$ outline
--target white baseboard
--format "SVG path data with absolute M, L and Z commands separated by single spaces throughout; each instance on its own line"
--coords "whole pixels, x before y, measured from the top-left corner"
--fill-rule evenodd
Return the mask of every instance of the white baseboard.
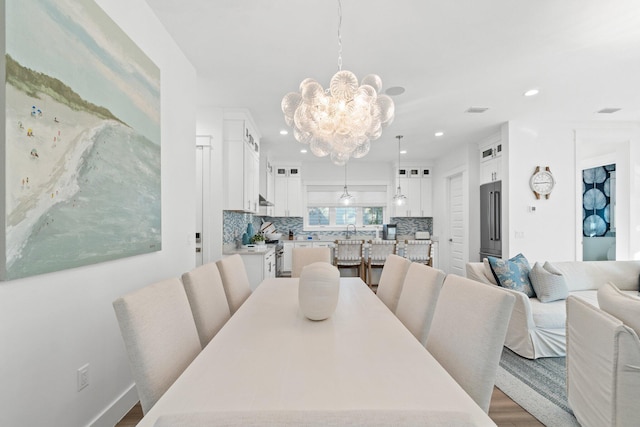
M 118 398 L 114 401 L 112 405 L 107 408 L 90 423 L 90 427 L 113 427 L 132 409 L 139 400 L 135 384 L 132 384 L 127 391 L 126 391 Z

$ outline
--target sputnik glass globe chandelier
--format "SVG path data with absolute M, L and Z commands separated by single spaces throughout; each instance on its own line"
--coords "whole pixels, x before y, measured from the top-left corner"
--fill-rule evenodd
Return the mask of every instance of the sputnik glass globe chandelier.
M 293 127 L 293 134 L 298 142 L 309 145 L 312 153 L 319 157 L 329 156 L 334 164 L 341 166 L 347 163 L 350 157 L 361 158 L 369 152 L 371 141 L 378 139 L 382 133 L 382 128 L 388 126 L 394 120 L 394 101 L 388 96 L 380 93 L 382 82 L 378 75 L 370 74 L 364 77 L 360 83 L 354 73 L 342 69 L 342 43 L 341 39 L 342 9 L 340 0 L 338 0 L 339 15 L 338 36 L 338 71 L 330 80 L 329 88 L 325 90 L 316 80 L 309 78 L 302 81 L 298 92 L 290 92 L 282 98 L 281 106 L 287 125 Z

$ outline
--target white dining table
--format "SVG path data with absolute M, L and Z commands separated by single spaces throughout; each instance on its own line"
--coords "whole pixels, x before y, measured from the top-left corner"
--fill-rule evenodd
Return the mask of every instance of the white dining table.
M 395 410 L 448 411 L 467 414 L 474 425 L 495 425 L 489 417 L 453 379 L 396 317 L 359 278 L 340 278 L 339 304 L 332 316 L 324 321 L 312 321 L 305 318 L 298 305 L 298 279 L 276 278 L 263 281 L 253 293 L 140 422 L 137 426 L 153 426 L 157 418 L 165 414 L 220 411 L 297 410 Z

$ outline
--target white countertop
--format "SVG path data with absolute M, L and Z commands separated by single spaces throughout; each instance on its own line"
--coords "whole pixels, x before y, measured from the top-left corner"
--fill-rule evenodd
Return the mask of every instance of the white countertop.
M 223 255 L 232 255 L 236 254 L 245 255 L 263 255 L 275 249 L 276 244 L 267 244 L 265 245 L 256 245 L 253 247 L 248 247 L 236 248 L 235 245 L 230 245 L 223 250 Z

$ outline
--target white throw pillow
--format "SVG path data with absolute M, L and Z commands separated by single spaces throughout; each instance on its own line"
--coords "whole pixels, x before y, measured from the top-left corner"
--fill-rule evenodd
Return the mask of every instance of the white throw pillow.
M 545 262 L 543 266 L 537 261 L 529 273 L 529 277 L 538 300 L 543 303 L 567 299 L 569 292 L 565 277 L 554 267 L 549 262 Z
M 609 282 L 600 287 L 597 292 L 598 299 L 598 303 L 601 309 L 615 317 L 621 321 L 627 326 L 631 328 L 640 336 L 640 298 L 621 292 L 613 283 Z

